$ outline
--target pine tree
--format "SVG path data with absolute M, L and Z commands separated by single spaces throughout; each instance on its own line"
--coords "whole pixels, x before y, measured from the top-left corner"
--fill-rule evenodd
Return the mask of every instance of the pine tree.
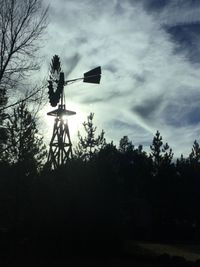
M 121 176 L 128 176 L 130 175 L 132 171 L 131 169 L 133 164 L 134 156 L 134 146 L 130 140 L 129 140 L 128 136 L 124 136 L 124 137 L 120 139 L 118 151 L 120 152 L 120 162 Z
M 193 145 L 192 150 L 189 156 L 189 159 L 190 163 L 200 163 L 200 147 L 198 142 L 196 141 L 198 140 L 195 140 Z
M 155 168 L 159 168 L 161 164 L 162 157 L 161 152 L 162 152 L 162 148 L 163 144 L 162 137 L 159 132 L 160 131 L 157 131 L 153 139 L 152 145 L 150 147 L 151 151 L 150 155 L 154 163 Z
M 119 143 L 119 151 L 123 153 L 130 152 L 132 152 L 134 148 L 134 147 L 131 141 L 130 142 L 128 136 L 124 136 L 123 139 L 122 137 Z
M 173 158 L 173 154 L 172 150 L 169 146 L 167 142 L 163 147 L 162 150 L 163 154 L 164 152 L 163 159 L 163 163 L 167 165 L 171 164 Z
M 105 146 L 106 142 L 104 137 L 104 133 L 105 134 L 103 130 L 101 132 L 97 137 L 95 135 L 97 127 L 96 128 L 93 124 L 94 113 L 90 113 L 88 117 L 87 118 L 87 122 L 85 122 L 83 123 L 84 129 L 86 133 L 86 136 L 84 137 L 81 136 L 80 132 L 78 132 L 78 137 L 79 141 L 77 146 L 74 152 L 75 152 L 75 156 L 84 160 L 85 161 L 91 160 L 94 155 L 98 152 L 99 152 L 101 148 Z
M 152 159 L 155 173 L 157 173 L 160 168 L 164 166 L 169 166 L 171 163 L 173 158 L 173 154 L 172 150 L 169 146 L 168 143 L 164 144 L 163 143 L 162 136 L 161 136 L 159 131 L 157 131 L 153 139 L 152 145 L 150 147 L 151 151 L 150 156 Z
M 43 142 L 43 137 L 39 137 L 36 122 L 36 120 L 29 111 L 27 107 L 25 102 L 21 102 L 18 107 L 13 109 L 13 113 L 9 117 L 7 124 L 7 132 L 8 138 L 6 146 L 7 146 L 1 156 L 1 160 L 6 161 L 13 165 L 17 165 L 21 166 L 23 173 L 27 175 L 31 173 L 37 172 L 42 166 L 44 160 L 46 156 L 46 148 Z

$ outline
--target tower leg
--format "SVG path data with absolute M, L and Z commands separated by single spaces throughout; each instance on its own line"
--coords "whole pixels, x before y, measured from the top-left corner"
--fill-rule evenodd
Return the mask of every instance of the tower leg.
M 55 119 L 52 137 L 50 142 L 50 146 L 47 163 L 48 162 L 52 169 L 55 169 L 62 165 L 63 165 L 73 156 L 72 153 L 72 145 L 69 131 L 68 122 L 63 120 L 63 119 L 57 117 Z

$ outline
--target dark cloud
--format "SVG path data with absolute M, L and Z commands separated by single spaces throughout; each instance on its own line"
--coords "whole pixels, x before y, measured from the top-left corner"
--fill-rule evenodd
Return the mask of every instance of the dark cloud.
M 198 106 L 195 103 L 195 106 L 190 108 L 186 107 L 183 103 L 178 103 L 177 101 L 177 104 L 169 104 L 164 110 L 164 119 L 167 124 L 173 126 L 177 127 L 190 126 L 197 125 L 199 122 L 200 124 L 200 102 Z
M 119 130 L 124 133 L 125 132 L 130 133 L 141 134 L 141 131 L 143 131 L 143 133 L 146 133 L 147 131 L 139 125 L 133 122 L 129 122 L 125 121 L 122 119 L 114 119 L 107 121 L 105 124 L 107 127 L 117 129 L 115 130 Z
M 194 125 L 198 124 L 200 121 L 200 105 L 199 107 L 191 108 L 193 109 L 189 112 L 188 113 L 186 117 L 187 123 L 187 124 L 192 125 L 190 124 Z
M 80 56 L 77 52 L 76 54 L 75 54 L 71 57 L 67 58 L 64 60 L 64 64 L 63 64 L 65 67 L 65 72 L 67 75 L 68 76 L 74 69 L 77 65 L 80 60 L 81 57 Z
M 170 27 L 165 27 L 166 30 L 169 34 L 173 42 L 177 44 L 174 52 L 176 53 L 180 53 L 184 52 L 187 56 L 189 60 L 195 63 L 200 62 L 200 23 L 192 23 L 194 24 L 189 24 L 177 25 Z
M 139 125 L 137 123 L 124 121 L 123 119 L 112 119 L 114 120 L 110 120 L 105 123 L 106 128 L 112 129 L 112 131 L 118 131 L 121 133 L 120 138 L 121 138 L 126 135 L 132 141 L 134 146 L 136 147 L 142 144 L 144 148 L 145 146 L 147 149 L 150 145 L 152 141 L 151 142 L 152 135 L 151 133 Z
M 95 95 L 88 97 L 87 95 L 87 98 L 83 98 L 79 101 L 82 101 L 80 102 L 85 104 L 98 103 L 103 102 L 105 103 L 116 98 L 118 98 L 126 94 L 124 91 L 124 93 L 116 91 L 114 92 L 115 91 L 107 93 L 106 92 L 103 96 L 95 97 L 93 96 Z
M 163 9 L 168 3 L 169 5 L 170 0 L 146 0 L 145 2 L 144 0 L 145 6 L 146 8 L 151 11 L 151 10 L 153 11 L 157 10 L 156 11 Z
M 78 43 L 79 45 L 84 44 L 88 42 L 88 39 L 85 37 L 80 36 L 82 37 L 77 36 L 79 37 L 75 37 L 73 41 L 75 42 L 73 43 Z
M 141 117 L 141 118 L 146 119 L 151 119 L 155 116 L 158 111 L 159 113 L 159 109 L 162 104 L 163 100 L 163 96 L 157 96 L 157 97 L 150 99 L 145 100 L 139 105 L 133 107 L 132 110 L 135 113 Z
M 200 4 L 199 0 L 185 0 L 173 1 L 171 0 L 172 3 L 178 3 L 176 4 L 180 6 L 186 4 L 188 5 L 188 7 L 200 6 Z
M 115 11 L 117 15 L 121 15 L 125 13 L 125 9 L 124 9 L 119 1 L 116 3 L 115 10 Z
M 118 69 L 114 64 L 110 63 L 103 66 L 104 71 L 105 70 L 107 70 L 113 73 L 115 73 L 119 70 Z
M 140 75 L 134 74 L 133 77 L 135 81 L 139 84 L 142 84 L 146 82 L 146 78 L 145 75 Z
M 164 114 L 163 118 L 167 125 L 175 126 L 176 127 L 181 127 L 184 123 L 183 121 L 184 117 L 184 113 L 182 109 L 182 117 L 180 113 L 181 113 L 180 103 L 177 100 L 177 103 L 172 104 L 168 104 L 164 110 L 163 114 Z
M 136 0 L 137 1 L 135 2 L 142 3 L 144 7 L 146 10 L 151 12 L 152 11 L 159 11 L 161 10 L 171 2 L 170 0 Z M 132 2 L 131 0 L 129 1 Z
M 177 6 L 181 6 L 180 7 L 186 4 L 187 4 L 188 7 L 200 6 L 200 1 L 198 0 L 162 0 L 134 0 L 136 1 L 129 0 L 131 4 L 139 3 L 142 4 L 145 10 L 151 12 L 160 12 L 167 7 L 171 5 Z
M 114 120 L 111 121 L 113 122 L 109 122 L 109 125 L 111 125 L 116 128 L 119 129 L 124 129 L 133 130 L 135 129 L 135 125 L 128 123 L 118 119 L 114 119 Z
M 139 85 L 139 87 L 143 85 L 148 82 L 148 79 L 151 78 L 152 74 L 152 72 L 150 71 L 145 70 L 140 74 L 133 74 L 132 77 L 135 83 L 134 86 L 134 88 L 137 88 Z

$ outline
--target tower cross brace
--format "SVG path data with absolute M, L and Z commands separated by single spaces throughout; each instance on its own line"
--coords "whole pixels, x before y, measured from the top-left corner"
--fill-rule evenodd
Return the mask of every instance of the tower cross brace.
M 54 123 L 52 138 L 51 137 L 49 152 L 48 157 L 48 161 L 54 169 L 58 168 L 60 165 L 64 165 L 69 159 L 73 157 L 72 149 L 72 145 L 69 132 L 68 121 L 64 119 L 60 116 L 59 116 L 55 118 Z M 64 107 L 60 107 L 63 113 L 67 111 Z

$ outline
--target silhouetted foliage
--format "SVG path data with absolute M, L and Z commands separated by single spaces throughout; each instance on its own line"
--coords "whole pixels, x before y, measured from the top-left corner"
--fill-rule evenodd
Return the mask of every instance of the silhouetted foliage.
M 119 143 L 119 151 L 122 153 L 130 152 L 131 153 L 133 151 L 134 147 L 131 141 L 130 142 L 127 136 L 125 136 L 122 138 L 121 139 Z
M 192 150 L 189 156 L 190 163 L 195 164 L 196 164 L 200 163 L 200 147 L 198 142 L 196 141 L 198 140 L 195 140 L 193 145 Z
M 46 158 L 46 148 L 43 142 L 43 138 L 39 137 L 37 128 L 36 124 L 36 120 L 28 110 L 25 102 L 21 102 L 18 107 L 13 109 L 13 113 L 9 116 L 7 124 L 7 134 L 8 138 L 6 143 L 6 147 L 0 156 L 1 160 L 9 162 L 9 164 L 21 166 L 21 171 L 28 176 L 31 173 L 37 173 L 43 165 Z
M 168 143 L 164 144 L 163 145 L 162 137 L 159 132 L 160 131 L 157 131 L 153 139 L 152 145 L 150 147 L 151 151 L 150 155 L 153 161 L 154 170 L 154 174 L 157 174 L 161 168 L 166 166 L 166 167 L 170 165 L 172 161 L 173 157 L 173 153 L 171 148 L 169 147 Z
M 80 133 L 81 132 L 78 132 L 78 136 L 79 140 L 78 144 L 75 150 L 75 155 L 85 161 L 90 160 L 94 157 L 97 153 L 105 144 L 104 131 L 102 130 L 100 134 L 96 138 L 95 134 L 97 127 L 96 128 L 93 124 L 94 113 L 90 113 L 88 117 L 87 118 L 87 122 L 84 122 L 83 124 L 86 135 L 85 137 L 82 137 Z
M 37 135 L 36 124 L 26 106 L 24 102 L 15 110 L 9 120 L 8 137 L 11 146 L 4 155 L 6 160 L 0 162 L 0 168 L 4 174 L 0 180 L 1 195 L 0 202 L 0 228 L 7 228 L 11 232 L 19 235 L 18 240 L 28 239 L 33 245 L 29 245 L 32 251 L 43 248 L 59 255 L 73 253 L 100 253 L 104 255 L 112 250 L 117 252 L 120 247 L 120 240 L 135 239 L 172 242 L 177 241 L 200 241 L 200 221 L 199 208 L 200 198 L 199 191 L 200 185 L 199 174 L 200 170 L 199 153 L 199 145 L 197 141 L 194 142 L 191 153 L 185 159 L 182 154 L 175 162 L 173 158 L 173 152 L 167 143 L 163 144 L 162 135 L 157 130 L 150 147 L 150 154 L 143 150 L 143 145 L 134 146 L 132 141 L 126 136 L 122 137 L 117 147 L 113 142 L 107 143 L 103 131 L 96 137 L 96 128 L 93 124 L 94 114 L 90 114 L 84 125 L 86 136 L 79 134 L 79 145 L 76 151 L 76 156 L 68 161 L 65 165 L 55 170 L 44 169 L 37 174 L 34 167 L 37 162 L 37 156 L 41 156 L 43 150 L 41 145 L 42 141 Z M 27 166 L 30 167 L 28 177 Z M 172 258 L 165 257 L 169 262 Z M 18 162 L 22 163 L 19 168 Z

